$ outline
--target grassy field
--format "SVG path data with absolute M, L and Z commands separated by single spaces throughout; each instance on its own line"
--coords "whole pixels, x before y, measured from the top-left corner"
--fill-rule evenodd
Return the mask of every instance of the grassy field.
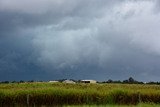
M 33 83 L 19 83 L 0 84 L 0 106 L 9 105 L 32 105 L 30 106 L 39 105 L 109 105 L 107 104 L 114 105 L 137 105 L 132 107 L 140 107 L 140 106 L 136 104 L 142 103 L 150 103 L 159 104 L 160 102 L 160 86 L 158 85 L 150 85 L 142 84 L 144 85 L 132 84 L 79 84 L 74 84 L 54 83 L 48 83 L 44 82 L 40 83 L 36 83 L 35 82 Z M 140 105 L 143 107 L 144 104 Z M 125 106 L 119 106 L 122 107 L 127 107 Z M 150 107 L 150 105 L 146 106 Z M 114 106 L 112 107 L 116 107 L 118 106 Z M 153 104 L 152 107 L 154 107 Z M 157 105 L 154 106 L 157 107 Z
M 160 105 L 154 104 L 145 104 L 141 103 L 143 104 L 133 105 L 99 105 L 98 107 L 160 107 Z M 77 106 L 73 105 L 74 106 L 63 106 L 66 107 L 96 107 L 98 106 L 96 105 L 81 105 Z

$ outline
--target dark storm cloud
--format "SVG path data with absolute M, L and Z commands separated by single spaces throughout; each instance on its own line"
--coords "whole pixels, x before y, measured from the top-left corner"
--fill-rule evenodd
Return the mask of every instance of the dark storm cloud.
M 70 0 L 66 1 L 64 0 L 56 1 L 52 1 L 48 0 L 46 1 L 40 0 L 42 1 L 37 0 L 31 1 L 23 1 L 23 2 L 19 0 L 12 1 L 8 0 L 1 0 L 0 3 L 1 20 L 0 20 L 2 25 L 5 26 L 1 28 L 14 27 L 20 26 L 21 27 L 26 26 L 30 27 L 47 25 L 51 24 L 58 24 L 63 20 L 64 20 L 69 17 L 70 18 L 78 17 L 89 18 L 98 17 L 102 16 L 103 13 L 99 10 L 102 10 L 105 6 L 110 7 L 111 4 L 115 4 L 117 2 L 110 2 L 102 0 L 101 2 L 97 3 L 97 1 L 96 0 L 90 1 L 84 1 L 80 0 L 78 1 Z
M 154 0 L 146 1 L 133 1 L 125 0 L 127 1 L 116 0 L 112 1 L 104 0 L 99 1 L 95 0 L 77 0 L 79 1 L 71 0 L 52 0 L 54 1 L 46 0 L 30 0 L 26 1 L 16 0 L 13 1 L 9 0 L 0 0 L 0 74 L 4 77 L 0 80 L 27 79 L 57 79 L 62 78 L 85 79 L 96 79 L 100 80 L 113 79 L 125 79 L 131 76 L 139 80 L 147 81 L 152 80 L 158 80 L 160 67 L 158 65 L 160 62 L 160 43 L 159 45 L 160 35 L 159 29 L 160 27 L 160 14 L 154 10 L 158 8 L 158 1 Z
M 159 0 L 155 0 L 155 6 L 154 10 L 157 12 L 160 12 L 160 1 Z

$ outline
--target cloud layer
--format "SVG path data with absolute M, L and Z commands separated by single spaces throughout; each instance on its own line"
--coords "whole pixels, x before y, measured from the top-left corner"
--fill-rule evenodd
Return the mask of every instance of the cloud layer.
M 46 0 L 30 0 L 23 2 L 20 0 L 0 0 L 0 70 L 1 80 L 18 80 L 23 79 L 27 80 L 32 79 L 39 80 L 60 79 L 64 78 L 83 79 L 91 79 L 104 80 L 111 79 L 122 80 L 131 76 L 138 80 L 147 81 L 159 81 L 160 71 L 159 73 L 160 67 L 159 68 L 160 60 L 160 30 L 159 32 L 160 24 L 160 14 L 159 10 L 160 4 L 158 0 L 139 1 L 129 0 L 123 1 L 119 0 L 111 1 L 101 0 L 100 2 L 96 0 L 77 0 L 79 1 L 71 0 L 52 0 L 54 1 Z

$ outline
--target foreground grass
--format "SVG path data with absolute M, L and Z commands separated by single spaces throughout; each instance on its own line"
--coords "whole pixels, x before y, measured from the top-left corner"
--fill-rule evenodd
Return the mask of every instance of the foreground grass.
M 141 103 L 152 103 L 159 104 L 160 102 L 160 86 L 158 85 L 147 85 L 127 84 L 74 84 L 54 83 L 47 83 L 43 82 L 45 83 L 20 83 L 0 84 L 0 106 L 7 105 L 59 105 L 105 105 L 109 104 L 128 105 L 137 105 L 132 107 L 143 107 L 144 104 L 139 105 L 136 104 Z M 150 107 L 150 105 L 145 105 L 145 107 Z M 122 107 L 126 107 L 124 106 L 119 106 Z M 155 107 L 157 107 L 157 105 L 156 104 Z M 118 106 L 114 106 L 112 107 L 116 107 Z M 152 107 L 154 107 L 154 106 L 153 104 Z M 111 107 L 113 106 L 108 106 Z
M 74 106 L 76 105 L 68 106 L 62 106 L 65 107 L 160 107 L 160 105 L 154 104 L 145 104 L 141 103 L 143 104 L 133 105 L 97 105 L 99 106 L 95 105 L 84 105 Z

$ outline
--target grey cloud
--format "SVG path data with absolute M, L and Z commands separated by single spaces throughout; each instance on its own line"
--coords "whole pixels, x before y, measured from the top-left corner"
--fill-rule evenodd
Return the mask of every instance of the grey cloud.
M 0 0 L 0 32 L 1 30 L 0 36 L 2 36 L 0 42 L 3 46 L 0 47 L 3 52 L 0 52 L 1 74 L 6 75 L 4 71 L 13 72 L 12 75 L 19 74 L 26 74 L 22 77 L 28 78 L 30 74 L 33 79 L 34 78 L 41 78 L 45 79 L 56 78 L 63 78 L 86 79 L 86 78 L 102 80 L 109 79 L 124 79 L 132 76 L 137 79 L 145 81 L 154 80 L 158 80 L 158 75 L 160 75 L 158 71 L 160 69 L 158 66 L 160 59 L 159 60 L 160 50 L 159 37 L 160 33 L 158 28 L 160 27 L 159 20 L 159 14 L 154 12 L 155 5 L 156 1 L 113 1 L 102 0 L 101 2 L 97 2 L 97 0 L 87 0 L 85 1 L 81 0 L 77 1 L 71 0 L 48 1 L 39 0 L 23 2 L 19 0 L 12 1 L 8 0 Z M 19 71 L 25 71 L 22 73 Z
M 155 5 L 154 10 L 156 13 L 159 13 L 160 9 L 160 1 L 159 0 L 155 0 L 155 4 L 153 5 Z
M 58 24 L 62 21 L 63 21 L 69 18 L 72 19 L 79 17 L 81 21 L 82 20 L 89 20 L 95 17 L 99 17 L 103 15 L 104 10 L 102 9 L 105 8 L 106 6 L 108 7 L 112 7 L 109 5 L 113 5 L 120 1 L 109 2 L 104 0 L 103 0 L 100 2 L 98 4 L 96 0 L 90 1 L 91 0 L 85 1 L 82 0 L 78 1 L 71 0 L 65 1 L 66 0 L 52 1 L 49 0 L 45 1 L 41 1 L 37 0 L 31 1 L 23 1 L 17 0 L 13 1 L 9 0 L 1 0 L 0 3 L 0 16 L 1 30 L 9 30 L 17 28 L 27 27 L 32 27 L 49 25 Z M 106 10 L 104 11 L 106 12 L 108 11 Z

